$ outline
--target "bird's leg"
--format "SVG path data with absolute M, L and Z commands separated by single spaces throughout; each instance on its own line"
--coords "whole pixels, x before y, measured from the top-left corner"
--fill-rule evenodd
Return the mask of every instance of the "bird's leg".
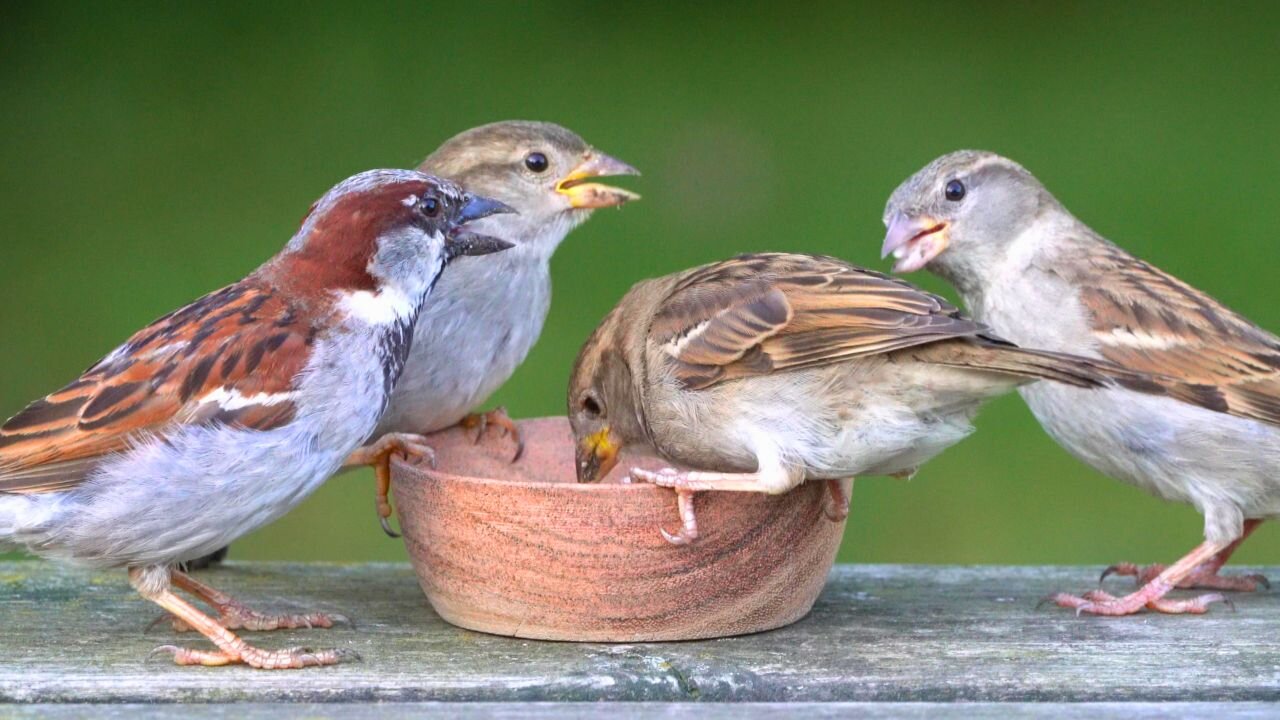
M 155 603 L 208 639 L 217 647 L 216 651 L 199 650 L 169 646 L 156 647 L 155 653 L 171 653 L 176 664 L 213 666 L 242 663 L 261 669 L 285 669 L 336 664 L 347 659 L 359 659 L 355 653 L 341 650 L 314 651 L 304 648 L 269 651 L 251 645 L 174 593 L 170 587 L 167 576 L 159 580 L 154 568 L 130 568 L 129 573 L 131 582 L 143 597 Z
M 500 428 L 503 437 L 511 437 L 516 444 L 516 450 L 510 462 L 515 463 L 522 457 L 525 447 L 518 425 L 509 416 L 504 406 L 493 410 L 483 413 L 472 413 L 463 418 L 458 424 L 462 427 L 469 430 L 473 429 L 477 430 L 475 443 L 479 444 L 485 437 L 489 428 Z
M 254 631 L 267 631 L 280 629 L 315 628 L 331 628 L 336 623 L 351 623 L 344 615 L 318 612 L 299 614 L 268 615 L 252 610 L 230 596 L 176 569 L 172 574 L 172 584 L 205 602 L 218 612 L 217 623 L 228 630 L 244 629 Z M 173 619 L 173 629 L 178 632 L 186 632 L 195 629 L 176 615 Z
M 803 473 L 789 471 L 785 466 L 770 457 L 760 457 L 759 462 L 760 469 L 752 473 L 730 473 L 695 471 L 680 471 L 670 467 L 655 471 L 633 468 L 630 473 L 631 480 L 645 482 L 675 490 L 682 523 L 682 530 L 675 535 L 660 528 L 663 537 L 673 544 L 686 544 L 697 537 L 697 525 L 693 507 L 693 492 L 710 490 L 727 491 L 758 492 L 770 494 L 781 494 L 795 487 L 803 481 Z
M 392 511 L 389 499 L 390 481 L 390 459 L 392 454 L 399 453 L 406 458 L 425 459 L 434 467 L 435 463 L 435 453 L 426 443 L 426 438 L 420 435 L 405 433 L 390 433 L 377 439 L 373 444 L 362 447 L 353 452 L 344 463 L 343 468 L 368 465 L 373 467 L 376 480 L 376 492 L 375 505 L 381 527 L 388 536 L 397 538 L 401 535 L 391 529 L 389 522 Z
M 1080 596 L 1059 593 L 1045 598 L 1044 602 L 1052 602 L 1062 607 L 1077 609 L 1077 614 L 1087 613 L 1096 615 L 1117 616 L 1133 614 L 1145 607 L 1161 612 L 1175 614 L 1204 614 L 1212 602 L 1227 601 L 1222 594 L 1213 593 L 1186 600 L 1165 599 L 1165 595 L 1180 583 L 1198 567 L 1227 547 L 1229 543 L 1206 541 L 1131 594 L 1117 598 L 1097 589 Z
M 1251 592 L 1256 590 L 1260 586 L 1269 590 L 1271 584 L 1266 577 L 1260 574 L 1251 574 L 1243 576 L 1221 576 L 1219 572 L 1242 542 L 1261 524 L 1262 519 L 1251 519 L 1244 522 L 1242 535 L 1218 553 L 1197 567 L 1176 586 L 1181 589 L 1206 589 Z M 1139 585 L 1146 584 L 1165 570 L 1165 566 L 1158 564 L 1149 565 L 1141 568 L 1134 564 L 1125 562 L 1112 565 L 1102 572 L 1101 580 L 1105 580 L 1109 575 L 1134 576 Z

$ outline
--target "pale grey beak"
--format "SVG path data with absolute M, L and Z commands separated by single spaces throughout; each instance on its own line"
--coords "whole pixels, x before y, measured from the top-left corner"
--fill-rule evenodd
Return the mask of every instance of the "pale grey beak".
M 912 272 L 922 268 L 946 249 L 949 242 L 947 231 L 948 224 L 926 216 L 911 218 L 902 213 L 896 213 L 887 221 L 887 231 L 882 247 L 882 259 L 892 254 L 897 260 L 893 268 L 894 272 Z

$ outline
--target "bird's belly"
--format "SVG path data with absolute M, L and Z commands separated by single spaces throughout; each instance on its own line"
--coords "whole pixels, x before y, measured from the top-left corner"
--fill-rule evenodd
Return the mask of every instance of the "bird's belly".
M 214 552 L 239 537 L 277 519 L 296 506 L 338 469 L 354 442 L 345 451 L 314 449 L 314 438 L 301 437 L 292 428 L 263 432 L 226 428 L 199 427 L 173 434 L 163 442 L 151 442 L 106 463 L 78 489 L 37 497 L 39 505 L 31 508 L 30 519 L 14 538 L 36 553 L 96 566 L 165 564 Z
M 1246 517 L 1266 517 L 1280 512 L 1280 429 L 1253 421 L 1217 413 L 1166 398 L 1117 389 L 1091 391 L 1038 382 L 1019 390 L 1046 431 L 1064 448 L 1099 472 L 1142 488 L 1164 499 L 1190 503 L 1208 515 L 1215 507 L 1234 506 Z
M 375 435 L 392 432 L 429 433 L 455 424 L 484 401 L 508 380 L 527 355 L 539 336 L 546 313 L 546 302 L 515 295 L 504 312 L 487 312 L 464 305 L 442 308 L 428 305 L 419 321 L 412 350 Z
M 943 415 L 924 415 L 904 408 L 897 412 L 885 412 L 874 418 L 862 418 L 859 422 L 843 424 L 832 444 L 833 452 L 826 458 L 817 458 L 809 474 L 815 478 L 837 478 L 876 475 L 890 475 L 913 471 L 948 448 L 962 440 L 972 432 L 971 413 L 960 412 Z

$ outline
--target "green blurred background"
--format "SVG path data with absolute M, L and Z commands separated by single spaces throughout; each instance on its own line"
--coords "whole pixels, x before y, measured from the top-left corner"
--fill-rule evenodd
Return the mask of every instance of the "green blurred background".
M 891 8 L 856 5 L 561 3 L 222 3 L 6 4 L 0 13 L 0 415 L 62 384 L 155 316 L 246 273 L 282 246 L 311 202 L 336 181 L 365 168 L 413 166 L 438 143 L 469 126 L 511 117 L 558 121 L 645 172 L 632 183 L 645 200 L 598 216 L 571 236 L 554 260 L 555 299 L 543 338 L 513 380 L 494 399 L 517 417 L 560 413 L 570 362 L 591 328 L 633 281 L 754 249 L 830 253 L 878 269 L 882 203 L 897 183 L 936 155 L 966 146 L 996 150 L 1020 160 L 1093 227 L 1270 328 L 1280 329 L 1274 275 L 1280 179 L 1280 5 L 1193 3 L 897 3 Z M 856 487 L 843 561 L 959 563 L 1106 563 L 1117 560 L 1172 561 L 1202 538 L 1199 516 L 1091 472 L 1045 437 L 1016 395 L 990 404 L 975 436 L 928 465 L 912 482 L 867 478 Z M 406 556 L 375 524 L 371 475 L 338 477 L 286 518 L 234 545 L 239 559 L 396 560 Z M 1238 556 L 1244 561 L 1277 562 L 1280 530 L 1264 527 Z M 932 277 L 911 279 L 951 294 Z

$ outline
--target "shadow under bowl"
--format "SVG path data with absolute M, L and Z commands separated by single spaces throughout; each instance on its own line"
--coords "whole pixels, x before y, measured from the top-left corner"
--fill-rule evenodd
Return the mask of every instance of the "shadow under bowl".
M 493 428 L 477 445 L 474 430 L 449 429 L 428 438 L 437 455 L 437 467 L 393 460 L 392 485 L 400 524 L 415 571 L 432 606 L 446 621 L 465 628 L 505 636 L 566 641 L 643 642 L 701 639 L 765 631 L 791 624 L 809 613 L 834 561 L 845 524 L 826 518 L 829 496 L 825 482 L 809 482 L 784 495 L 735 492 L 701 492 L 694 499 L 701 536 L 688 546 L 671 545 L 658 530 L 680 528 L 675 495 L 670 489 L 620 482 L 630 467 L 660 468 L 671 465 L 659 458 L 625 457 L 602 484 L 578 484 L 575 480 L 573 442 L 566 418 L 525 420 L 518 424 L 527 446 L 523 458 L 512 464 L 515 443 Z

